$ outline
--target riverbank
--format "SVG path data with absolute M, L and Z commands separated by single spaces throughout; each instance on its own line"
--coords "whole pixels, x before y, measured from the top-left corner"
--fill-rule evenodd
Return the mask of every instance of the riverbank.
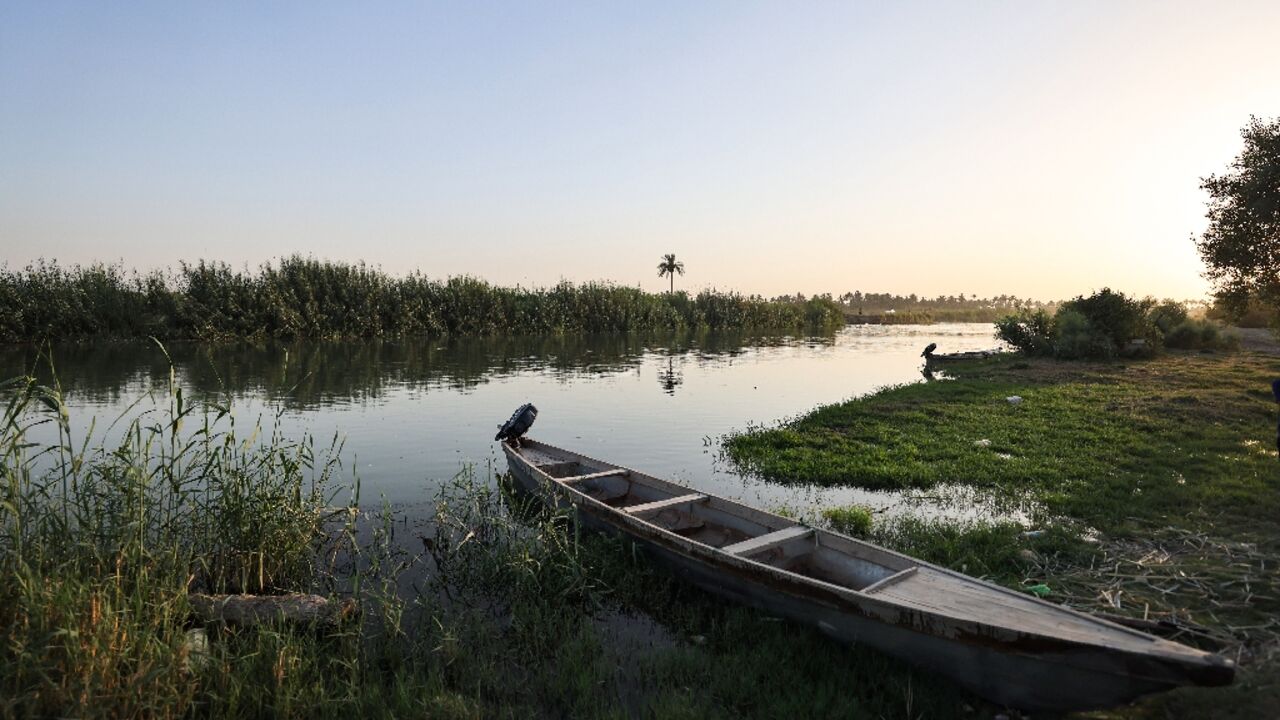
M 812 630 L 725 603 L 682 584 L 618 541 L 577 533 L 565 517 L 528 511 L 482 476 L 463 476 L 430 497 L 431 517 L 420 523 L 388 511 L 320 448 L 267 431 L 227 428 L 219 406 L 184 405 L 173 388 L 171 411 L 144 418 L 128 452 L 67 450 L 69 463 L 44 474 L 18 460 L 34 454 L 10 415 L 0 436 L 5 483 L 0 512 L 0 572 L 22 581 L 0 587 L 0 690 L 6 714 L 47 716 L 221 716 L 247 713 L 290 717 L 409 716 L 458 717 L 992 717 L 998 710 L 927 674 L 870 650 L 840 646 Z M 796 430 L 816 451 L 839 435 L 875 435 L 873 444 L 837 451 L 862 456 L 878 485 L 939 489 L 938 482 L 983 476 L 982 489 L 1032 503 L 1030 523 L 873 518 L 868 537 L 879 543 L 1014 587 L 1049 586 L 1049 599 L 1093 611 L 1195 622 L 1201 628 L 1180 637 L 1241 658 L 1241 671 L 1233 688 L 1172 693 L 1098 717 L 1260 717 L 1275 705 L 1276 548 L 1274 454 L 1267 456 L 1274 406 L 1254 388 L 1256 376 L 1280 372 L 1280 362 L 1259 356 L 1178 355 L 1130 365 L 1059 364 L 1003 358 L 949 368 L 959 379 L 894 388 L 814 414 L 842 420 Z M 188 591 L 311 592 L 358 599 L 360 621 L 334 630 L 278 625 L 246 631 L 192 624 Z M 59 421 L 66 409 L 56 393 L 24 385 L 27 421 Z M 807 464 L 794 454 L 787 478 L 808 471 L 810 481 L 847 482 L 825 459 Z M 1031 472 L 998 473 L 1039 450 L 1058 455 Z M 207 420 L 196 444 L 184 443 L 178 426 L 202 428 Z M 133 692 L 139 676 L 150 678 L 146 697 Z M 73 503 L 49 502 L 66 488 Z
M 1171 353 L 1158 359 L 1125 363 L 1067 363 L 1006 357 L 949 365 L 950 381 L 902 386 L 820 409 L 782 426 L 729 437 L 726 450 L 740 466 L 773 481 L 890 489 L 968 485 L 1016 501 L 1030 500 L 1032 537 L 1011 524 L 935 528 L 894 544 L 941 564 L 984 574 L 1013 587 L 1048 586 L 1050 599 L 1086 610 L 1191 623 L 1202 629 L 1181 639 L 1205 643 L 1241 660 L 1237 684 L 1226 690 L 1180 690 L 1107 715 L 1117 717 L 1262 717 L 1280 705 L 1280 618 L 1280 483 L 1275 446 L 1276 407 L 1268 384 L 1280 374 L 1280 359 L 1255 352 L 1218 355 Z

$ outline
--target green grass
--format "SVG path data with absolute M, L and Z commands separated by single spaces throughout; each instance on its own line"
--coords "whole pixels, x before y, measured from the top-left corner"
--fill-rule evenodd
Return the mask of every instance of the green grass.
M 1276 537 L 1280 513 L 1280 496 L 1275 495 L 1275 404 L 1270 398 L 1269 379 L 1280 374 L 1280 360 L 1254 356 L 1178 355 L 1126 365 L 1084 365 L 994 360 L 957 370 L 959 381 L 902 386 L 859 400 L 823 407 L 782 427 L 732 436 L 725 447 L 740 467 L 777 482 L 854 485 L 874 489 L 930 488 L 942 484 L 963 484 L 1020 494 L 1030 492 L 1049 514 L 1075 517 L 1105 531 L 1123 528 L 1133 517 L 1147 522 L 1190 517 L 1206 523 L 1224 515 Z M 1023 397 L 1020 404 L 1010 404 L 1006 397 Z
M 1180 692 L 1148 700 L 1115 716 L 1197 717 L 1195 708 L 1212 707 L 1244 717 L 1280 700 L 1275 652 L 1280 636 L 1280 581 L 1270 569 L 1280 565 L 1280 476 L 1275 449 L 1276 406 L 1268 384 L 1280 374 L 1280 358 L 1250 354 L 1171 354 L 1158 359 L 1108 364 L 1066 363 L 1010 357 L 947 366 L 956 380 L 890 388 L 870 396 L 820 408 L 780 427 L 755 429 L 726 439 L 726 452 L 743 470 L 777 482 L 887 489 L 973 487 L 1010 502 L 1031 501 L 1031 525 L 1042 531 L 1027 537 L 1019 524 L 1006 522 L 948 523 L 906 519 L 875 530 L 873 537 L 904 552 L 1016 587 L 1045 583 L 1056 601 L 1123 614 L 1177 615 L 1209 627 L 1230 652 L 1243 654 L 1241 680 L 1230 690 Z
M 821 511 L 821 515 L 835 531 L 850 535 L 861 537 L 868 535 L 872 529 L 873 521 L 871 511 L 866 507 L 855 505 L 826 508 Z
M 0 269 L 0 342 L 100 338 L 146 338 L 178 339 L 383 337 L 652 331 L 678 329 L 829 330 L 844 323 L 840 309 L 830 299 L 815 298 L 805 302 L 780 301 L 711 290 L 657 294 L 607 283 L 559 284 L 549 289 L 503 288 L 468 276 L 435 281 L 419 274 L 395 277 L 375 267 L 292 256 L 251 271 L 234 270 L 224 264 L 201 261 L 172 270 L 142 275 L 109 265 L 64 267 L 45 261 L 20 270 Z

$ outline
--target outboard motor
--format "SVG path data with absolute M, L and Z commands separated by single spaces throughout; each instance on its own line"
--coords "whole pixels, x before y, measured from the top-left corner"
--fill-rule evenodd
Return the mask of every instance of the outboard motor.
M 517 447 L 519 446 L 519 438 L 527 432 L 535 420 L 538 412 L 535 406 L 530 403 L 526 403 L 518 408 L 507 422 L 499 426 L 499 430 L 494 441 L 509 440 Z

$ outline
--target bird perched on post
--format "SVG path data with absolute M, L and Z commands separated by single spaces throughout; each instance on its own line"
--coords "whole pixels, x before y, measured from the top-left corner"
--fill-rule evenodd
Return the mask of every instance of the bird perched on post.
M 937 347 L 937 343 L 931 343 L 925 347 L 923 353 L 922 351 L 921 357 L 931 357 L 933 353 Z
M 499 430 L 494 441 L 505 440 L 510 440 L 514 446 L 519 447 L 519 438 L 527 432 L 535 420 L 538 412 L 535 406 L 530 403 L 526 403 L 518 408 L 507 422 L 499 426 Z

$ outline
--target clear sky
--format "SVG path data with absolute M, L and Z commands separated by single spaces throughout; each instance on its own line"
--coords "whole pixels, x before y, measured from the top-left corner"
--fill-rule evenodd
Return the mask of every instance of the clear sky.
M 0 2 L 0 261 L 14 268 L 41 256 L 67 263 L 107 260 L 145 269 L 202 257 L 249 265 L 291 253 L 374 263 L 395 274 L 417 269 L 434 278 L 468 273 L 509 285 L 602 279 L 663 289 L 654 269 L 662 253 L 675 252 L 689 271 L 677 284 L 764 293 L 869 291 L 1067 297 L 1107 285 L 1136 294 L 1198 298 L 1208 290 L 1190 236 L 1204 227 L 1200 176 L 1222 170 L 1242 146 L 1238 132 L 1251 115 L 1280 116 L 1280 2 L 808 2 L 208 3 Z

